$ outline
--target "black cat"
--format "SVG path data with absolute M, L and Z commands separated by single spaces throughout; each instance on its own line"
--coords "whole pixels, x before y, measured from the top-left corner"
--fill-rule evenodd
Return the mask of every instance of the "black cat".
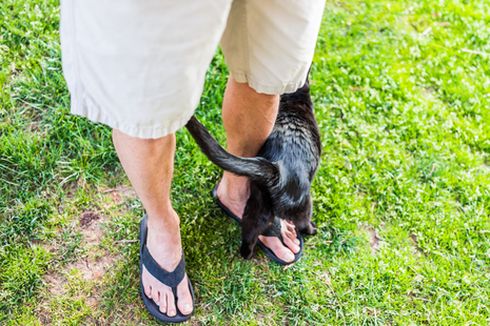
M 225 151 L 209 133 L 205 127 L 194 117 L 186 124 L 187 128 L 205 155 L 214 163 L 225 170 L 250 178 L 250 195 L 244 211 L 242 222 L 242 243 L 240 251 L 243 257 L 247 259 L 251 257 L 259 235 L 273 222 L 274 216 L 292 221 L 300 232 L 308 234 L 313 234 L 317 231 L 311 221 L 312 209 L 312 202 L 310 194 L 311 183 L 318 166 L 321 152 L 321 145 L 319 131 L 315 118 L 307 80 L 304 86 L 293 93 L 282 95 L 277 119 L 272 132 L 260 150 L 256 157 L 251 158 L 237 157 Z

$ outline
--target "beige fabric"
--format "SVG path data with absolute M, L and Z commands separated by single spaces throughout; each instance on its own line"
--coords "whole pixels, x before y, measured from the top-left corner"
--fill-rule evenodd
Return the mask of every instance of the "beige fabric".
M 157 138 L 176 131 L 184 125 L 192 115 L 199 102 L 206 72 L 220 40 L 226 60 L 232 75 L 238 82 L 246 82 L 259 92 L 273 94 L 292 92 L 303 84 L 312 58 L 324 5 L 324 0 L 234 0 L 117 0 L 61 0 L 61 41 L 63 70 L 71 96 L 71 112 L 120 130 L 134 137 L 147 138 Z
M 246 82 L 258 92 L 270 94 L 279 94 L 293 92 L 304 84 L 308 70 L 312 60 L 325 2 L 317 0 L 247 0 L 243 1 L 234 1 L 221 42 L 225 60 L 234 79 L 239 82 Z

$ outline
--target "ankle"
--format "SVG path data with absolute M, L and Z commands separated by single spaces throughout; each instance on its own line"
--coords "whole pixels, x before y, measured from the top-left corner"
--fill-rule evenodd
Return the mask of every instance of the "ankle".
M 150 249 L 150 252 L 155 253 L 154 250 L 161 251 L 161 250 L 165 251 L 174 248 L 170 251 L 174 252 L 176 248 L 181 248 L 180 225 L 178 217 L 174 211 L 175 217 L 168 215 L 163 218 L 156 218 L 154 217 L 148 220 L 148 245 Z M 175 256 L 180 258 L 180 253 Z M 164 245 L 162 248 L 162 244 Z
M 172 232 L 179 231 L 180 225 L 180 220 L 177 214 L 172 208 L 168 210 L 163 212 L 153 213 L 152 214 L 148 213 L 148 228 L 155 231 L 159 232 Z
M 219 185 L 219 195 L 223 195 L 232 200 L 241 201 L 248 199 L 250 194 L 250 190 L 249 179 L 246 177 L 240 177 L 226 173 L 225 173 Z

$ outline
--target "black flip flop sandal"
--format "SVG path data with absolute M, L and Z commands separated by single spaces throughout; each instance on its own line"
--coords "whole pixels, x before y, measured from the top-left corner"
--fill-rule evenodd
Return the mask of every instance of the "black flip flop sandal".
M 159 265 L 150 254 L 146 245 L 147 237 L 147 216 L 145 215 L 140 224 L 140 289 L 142 299 L 149 313 L 161 322 L 170 323 L 180 323 L 189 319 L 192 314 L 184 315 L 180 313 L 176 303 L 177 313 L 175 316 L 171 317 L 161 312 L 157 304 L 153 300 L 146 296 L 142 282 L 142 278 L 143 264 L 148 272 L 162 283 L 172 288 L 175 300 L 177 300 L 177 287 L 185 276 L 185 260 L 183 255 L 177 267 L 172 272 L 168 272 Z M 188 277 L 188 285 L 193 301 L 193 309 L 194 307 L 194 291 L 191 283 Z
M 300 250 L 296 253 L 293 261 L 287 262 L 281 259 L 269 248 L 265 245 L 262 241 L 258 240 L 257 243 L 259 247 L 263 251 L 265 255 L 275 262 L 283 266 L 291 265 L 297 262 L 301 258 L 303 251 L 304 242 L 303 241 L 303 237 L 299 234 L 297 234 L 297 238 L 300 242 L 299 244 Z M 279 218 L 275 217 L 272 225 L 261 234 L 267 236 L 274 236 L 279 238 L 284 246 L 287 247 L 283 239 L 281 232 L 281 223 Z
M 291 265 L 295 263 L 301 258 L 303 251 L 304 244 L 303 237 L 298 232 L 297 237 L 299 241 L 300 250 L 295 254 L 295 258 L 292 262 L 287 262 L 281 259 L 269 248 L 260 240 L 257 241 L 259 247 L 269 259 L 283 266 Z M 220 201 L 217 195 L 217 191 L 218 183 L 212 191 L 212 195 L 218 205 L 226 215 L 234 221 L 241 226 L 241 219 L 237 216 L 228 208 Z M 268 236 L 275 236 L 280 239 L 284 246 L 286 246 L 283 239 L 281 232 L 281 224 L 279 218 L 275 217 L 273 224 L 261 235 Z

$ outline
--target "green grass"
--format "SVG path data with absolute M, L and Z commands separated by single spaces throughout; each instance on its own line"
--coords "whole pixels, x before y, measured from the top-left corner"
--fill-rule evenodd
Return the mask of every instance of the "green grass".
M 182 219 L 183 241 L 190 275 L 197 291 L 197 309 L 192 322 L 212 325 L 217 324 L 370 324 L 488 325 L 490 321 L 490 41 L 490 3 L 486 1 L 365 1 L 347 0 L 327 3 L 311 76 L 313 93 L 323 144 L 322 164 L 313 186 L 315 202 L 314 219 L 319 227 L 319 234 L 307 240 L 304 258 L 292 268 L 284 269 L 270 263 L 261 255 L 248 262 L 238 256 L 239 230 L 222 215 L 208 194 L 221 172 L 202 155 L 186 131 L 178 131 L 178 147 L 173 192 L 174 204 Z M 58 2 L 53 0 L 2 0 L 0 10 L 0 324 L 22 325 L 41 324 L 153 324 L 139 299 L 137 227 L 143 209 L 131 190 L 113 149 L 109 129 L 69 114 L 69 98 L 61 71 L 58 26 Z M 205 90 L 197 114 L 223 142 L 220 108 L 227 70 L 218 52 L 208 72 Z M 90 211 L 101 218 L 94 222 L 101 236 L 94 241 L 79 222 L 81 214 Z M 87 278 L 84 261 L 91 266 L 106 266 L 105 273 Z M 369 246 L 376 234 L 380 240 L 376 251 Z

